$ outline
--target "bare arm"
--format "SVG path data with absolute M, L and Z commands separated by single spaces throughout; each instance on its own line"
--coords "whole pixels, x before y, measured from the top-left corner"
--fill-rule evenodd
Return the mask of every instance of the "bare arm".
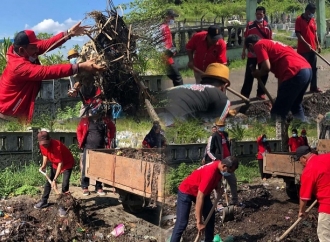
M 298 40 L 302 41 L 308 48 L 311 48 L 310 44 L 308 44 L 301 34 L 298 32 L 296 32 L 296 37 L 297 35 Z
M 196 198 L 195 212 L 195 216 L 197 224 L 197 225 L 199 224 L 203 224 L 202 217 L 202 213 L 204 202 L 204 194 L 200 191 L 199 190 Z
M 62 162 L 58 163 L 58 164 L 55 176 L 54 177 L 53 181 L 57 181 L 56 180 L 60 174 L 62 167 Z
M 297 216 L 301 217 L 304 216 L 306 210 L 307 202 L 309 201 L 300 199 L 299 208 L 299 215 Z
M 266 60 L 261 63 L 261 67 L 259 71 L 260 75 L 260 76 L 264 76 L 268 74 L 270 71 L 271 66 L 268 58 L 267 60 Z
M 45 170 L 47 163 L 48 158 L 45 156 L 43 156 L 43 160 L 42 165 L 40 169 L 43 171 Z

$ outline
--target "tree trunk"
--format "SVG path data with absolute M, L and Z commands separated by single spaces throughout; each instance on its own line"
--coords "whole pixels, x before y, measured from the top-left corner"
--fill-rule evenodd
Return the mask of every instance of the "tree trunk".
M 276 139 L 280 139 L 281 141 L 281 151 L 283 152 L 287 152 L 289 151 L 288 146 L 288 139 L 289 139 L 288 135 L 289 123 L 288 124 L 285 120 L 281 120 L 281 118 L 277 118 L 276 121 L 275 128 L 276 126 Z
M 153 121 L 160 121 L 160 120 L 152 105 L 148 99 L 145 99 L 146 108 L 148 113 L 150 117 Z

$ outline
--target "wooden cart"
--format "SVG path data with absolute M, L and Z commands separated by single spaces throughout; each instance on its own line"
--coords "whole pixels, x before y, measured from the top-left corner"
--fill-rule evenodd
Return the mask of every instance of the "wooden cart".
M 125 210 L 127 210 L 133 213 L 140 211 L 145 206 L 150 206 L 155 207 L 157 203 L 163 203 L 165 198 L 165 165 L 160 162 L 154 162 L 144 161 L 140 159 L 134 159 L 121 156 L 121 149 L 94 149 L 92 150 L 87 150 L 86 157 L 86 176 L 92 179 L 114 187 L 121 197 L 122 204 Z M 157 152 L 153 149 L 139 149 L 144 151 Z
M 295 153 L 285 152 L 275 152 L 273 153 L 266 153 L 264 157 L 263 169 L 264 173 L 268 174 L 275 175 L 280 178 L 283 178 L 286 184 L 286 191 L 288 196 L 292 199 L 296 199 L 298 198 L 300 183 L 300 177 L 302 173 L 303 167 L 300 163 L 294 160 Z M 316 149 L 319 154 L 330 152 L 330 140 L 326 139 L 320 139 Z

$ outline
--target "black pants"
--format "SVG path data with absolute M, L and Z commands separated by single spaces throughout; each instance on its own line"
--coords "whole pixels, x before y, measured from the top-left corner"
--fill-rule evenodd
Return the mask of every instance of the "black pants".
M 167 65 L 167 74 L 168 78 L 170 78 L 172 80 L 173 84 L 173 86 L 176 86 L 183 85 L 183 80 L 179 71 L 178 68 L 174 62 L 173 64 L 169 65 Z
M 311 51 L 309 52 L 308 52 L 300 54 L 302 56 L 306 59 L 311 66 L 312 68 L 312 81 L 311 79 L 310 89 L 313 90 L 317 89 L 317 57 L 315 53 Z
M 68 192 L 69 190 L 69 184 L 72 171 L 72 169 L 68 169 L 63 172 L 62 190 L 62 193 Z M 42 197 L 42 201 L 47 202 L 50 194 L 51 188 L 51 184 L 47 181 L 44 187 L 44 191 Z M 54 179 L 56 173 L 56 169 L 52 168 L 51 168 L 50 172 L 49 177 L 51 181 Z
M 252 64 L 252 68 L 255 69 L 256 69 L 257 63 L 257 58 L 248 58 L 247 61 L 245 74 L 243 86 L 241 90 L 241 94 L 248 98 L 249 98 L 250 94 L 252 90 L 254 78 L 252 74 L 251 67 L 250 67 Z M 258 83 L 257 93 L 258 97 L 260 95 L 265 95 L 265 93 L 264 91 Z M 261 81 L 265 86 L 268 78 L 268 74 L 262 77 L 261 76 Z M 260 69 L 260 65 L 258 65 L 258 69 Z
M 87 189 L 89 185 L 90 180 L 89 179 L 89 178 L 85 176 L 86 172 L 85 174 L 86 164 L 86 150 L 88 149 L 84 148 L 82 163 L 82 167 L 81 182 L 81 188 L 83 189 Z M 102 183 L 98 181 L 96 181 L 95 189 L 96 191 L 100 189 L 102 189 Z
M 263 159 L 258 159 L 259 171 L 261 176 L 261 180 L 262 179 L 266 178 L 267 179 L 271 177 L 271 176 L 272 175 L 263 173 Z

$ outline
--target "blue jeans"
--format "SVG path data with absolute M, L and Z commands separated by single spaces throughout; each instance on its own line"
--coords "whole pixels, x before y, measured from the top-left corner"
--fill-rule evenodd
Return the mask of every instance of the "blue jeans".
M 196 203 L 196 197 L 191 195 L 185 194 L 179 191 L 178 190 L 177 204 L 176 221 L 171 238 L 170 242 L 180 242 L 181 237 L 188 224 L 190 211 L 192 204 L 192 202 Z M 215 212 L 214 211 L 212 215 L 206 226 L 205 231 L 205 242 L 212 242 L 214 237 Z M 209 213 L 212 207 L 213 206 L 209 195 L 204 198 L 204 204 L 202 213 L 205 220 Z M 196 230 L 196 237 L 197 235 L 197 228 Z
M 307 68 L 301 70 L 292 78 L 281 83 L 278 89 L 277 97 L 275 102 L 271 111 L 271 115 L 274 120 L 278 115 L 283 119 L 285 119 L 290 110 L 294 117 L 304 122 L 306 119 L 303 109 L 302 104 L 303 97 L 312 79 L 312 68 Z

